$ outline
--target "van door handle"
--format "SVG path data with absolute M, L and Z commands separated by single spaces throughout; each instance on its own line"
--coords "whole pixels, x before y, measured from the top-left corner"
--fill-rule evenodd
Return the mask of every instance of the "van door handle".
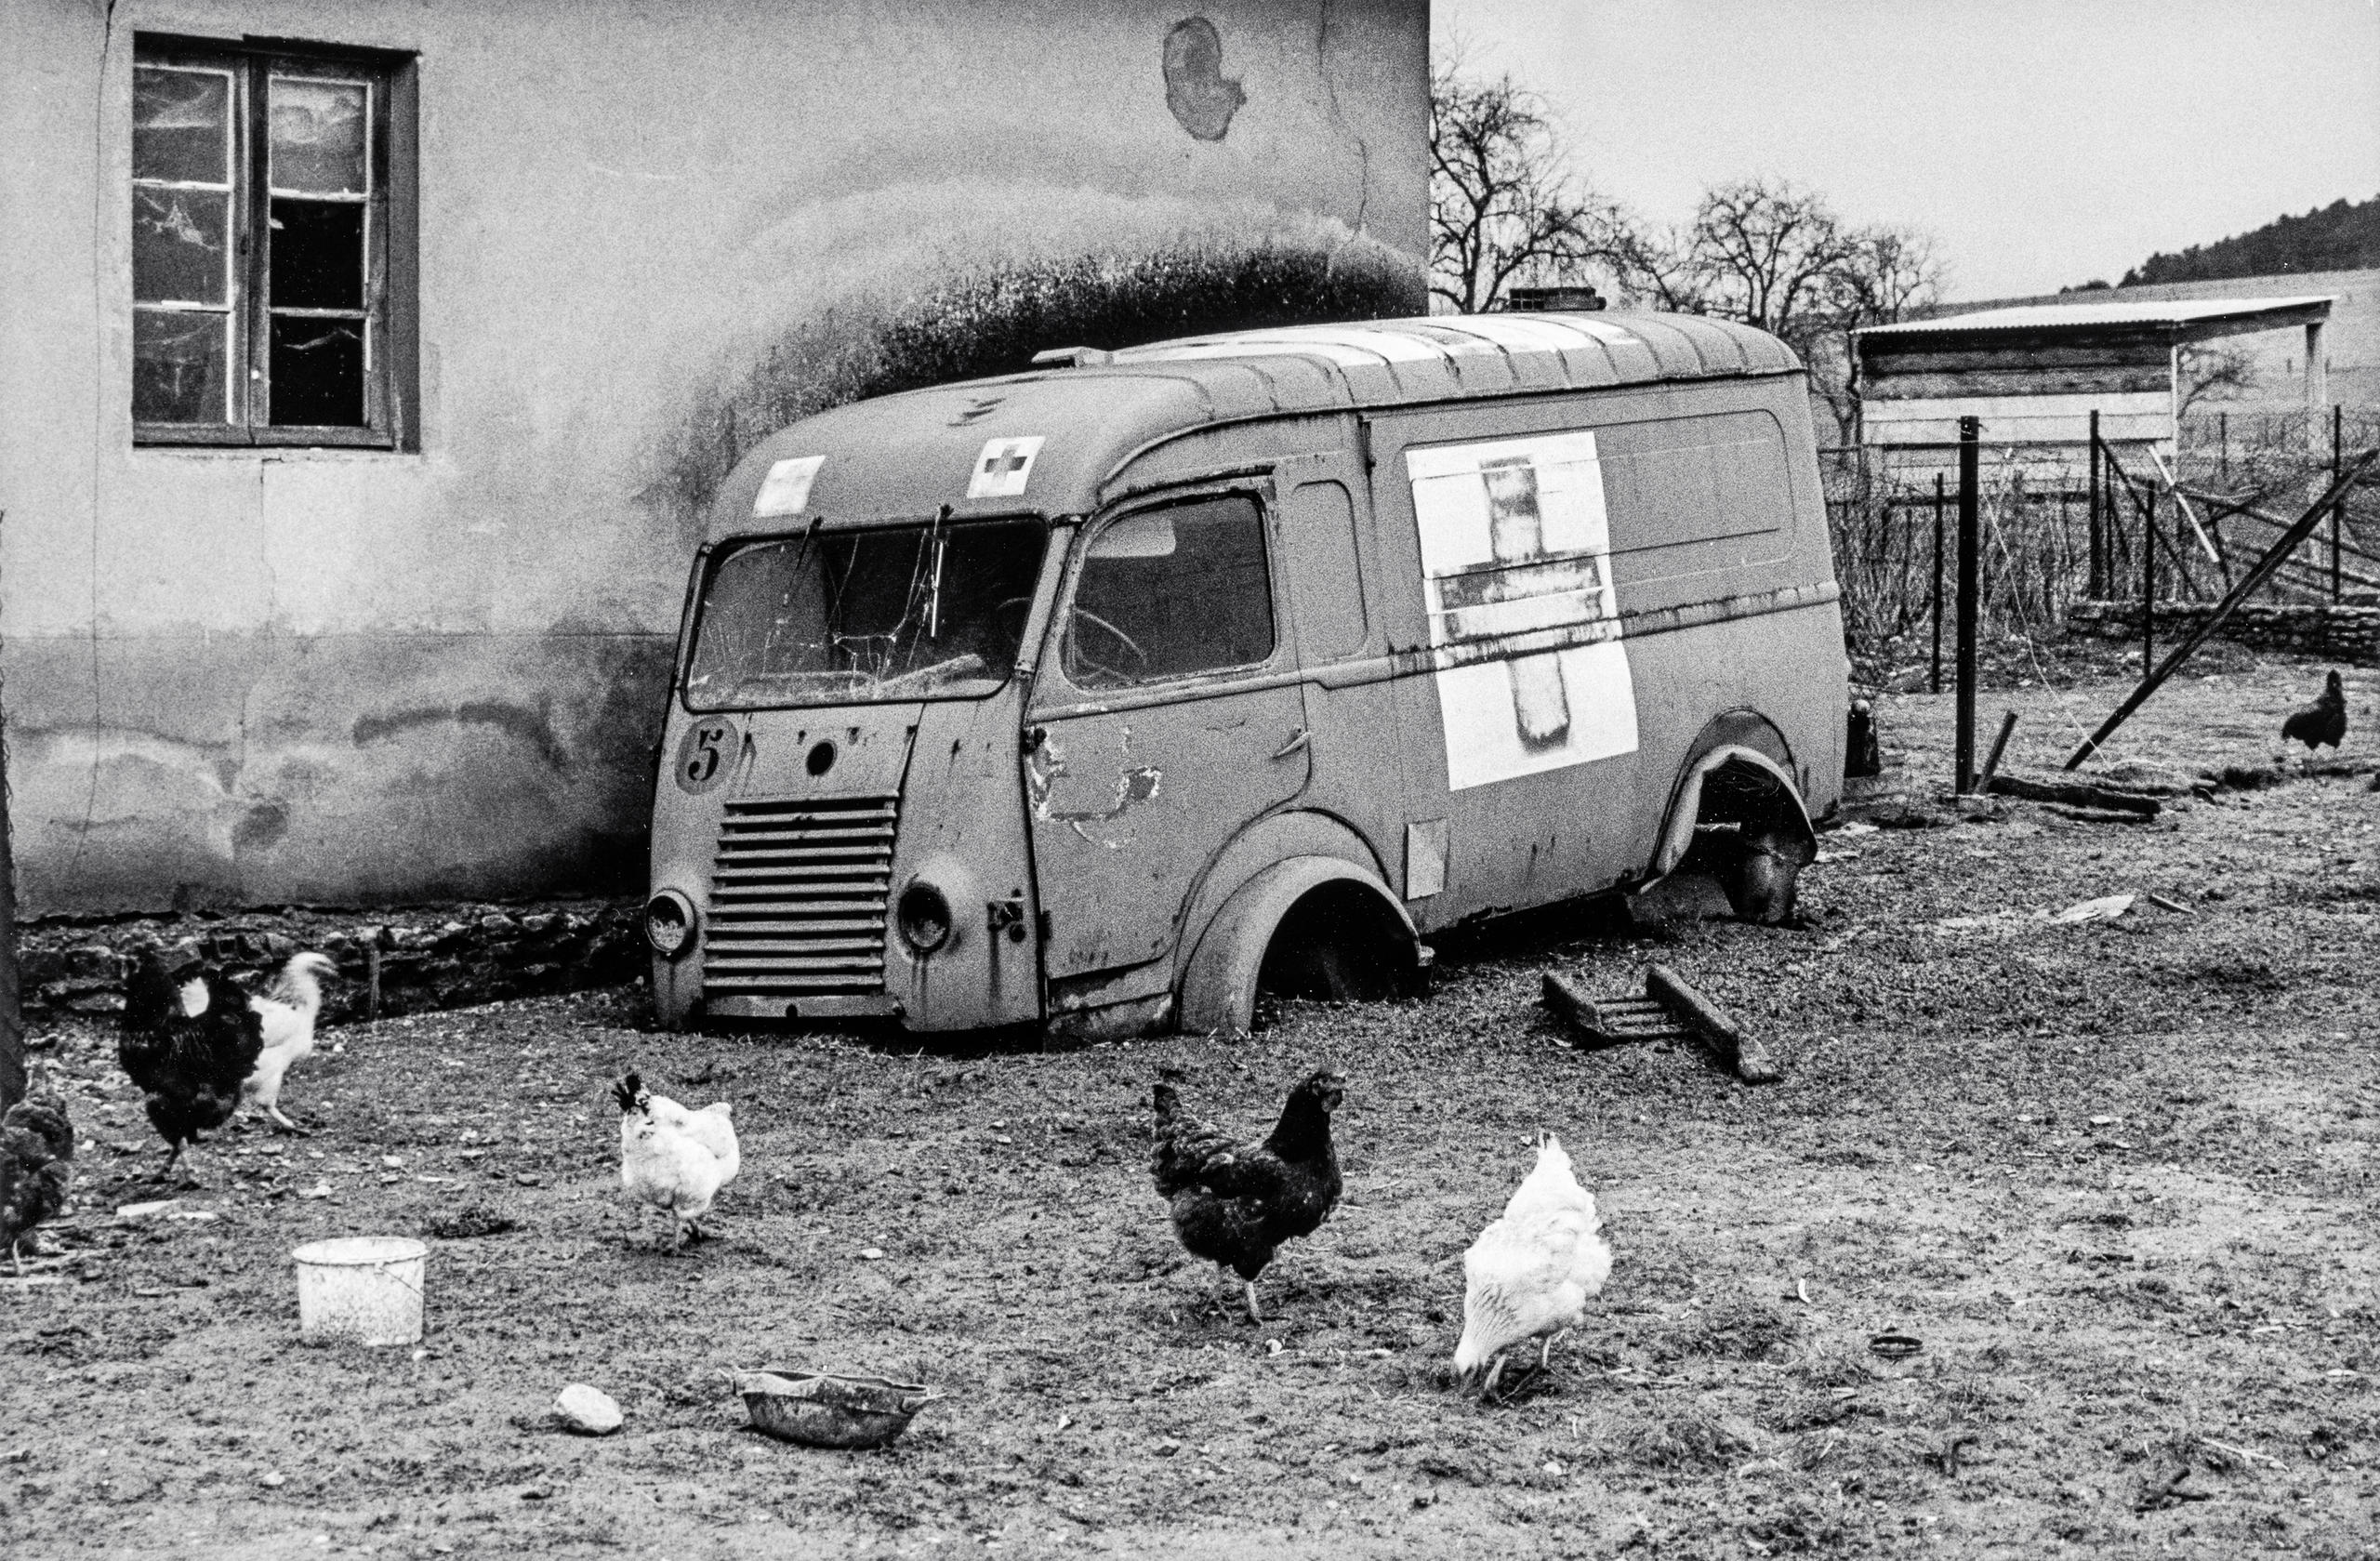
M 1307 747 L 1310 744 L 1310 730 L 1304 726 L 1299 726 L 1283 746 L 1271 756 L 1274 760 L 1284 759 Z

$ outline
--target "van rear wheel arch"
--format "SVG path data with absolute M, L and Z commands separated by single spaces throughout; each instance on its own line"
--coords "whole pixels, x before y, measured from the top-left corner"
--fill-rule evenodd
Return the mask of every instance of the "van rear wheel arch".
M 1416 989 L 1421 967 L 1419 937 L 1411 920 L 1376 873 L 1341 857 L 1304 855 L 1277 861 L 1255 874 L 1230 895 L 1202 930 L 1183 972 L 1177 1002 L 1180 1028 L 1188 1033 L 1245 1034 L 1254 1026 L 1256 997 L 1262 989 L 1343 1001 L 1408 995 Z
M 1679 773 L 1648 878 L 1656 880 L 1681 869 L 1708 871 L 1717 880 L 1738 915 L 1748 920 L 1772 925 L 1791 919 L 1795 907 L 1799 871 L 1817 855 L 1816 833 L 1795 779 L 1791 749 L 1777 728 L 1755 711 L 1736 710 L 1715 718 L 1699 735 Z

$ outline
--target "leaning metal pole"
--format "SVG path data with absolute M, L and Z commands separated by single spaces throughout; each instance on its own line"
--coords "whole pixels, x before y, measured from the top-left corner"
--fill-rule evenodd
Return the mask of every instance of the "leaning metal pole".
M 2201 643 L 2213 635 L 2246 598 L 2278 570 L 2290 554 L 2312 535 L 2334 506 L 2343 503 L 2345 496 L 2380 456 L 2380 447 L 2362 452 L 2301 515 L 2205 617 L 2065 761 L 2064 769 L 2076 770 L 2158 689 Z

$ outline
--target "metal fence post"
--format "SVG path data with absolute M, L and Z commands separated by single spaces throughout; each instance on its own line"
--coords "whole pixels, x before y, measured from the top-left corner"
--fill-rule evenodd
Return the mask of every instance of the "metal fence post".
M 2156 599 L 2156 551 L 2154 532 L 2158 494 L 2151 488 L 2142 513 L 2142 631 L 2143 674 L 2145 679 L 2153 668 L 2153 616 Z
M 2107 575 L 2101 530 L 2100 488 L 2100 414 L 2096 408 L 2089 413 L 2088 480 L 2089 485 L 2089 575 L 2088 594 L 2096 601 L 2109 593 L 2105 589 Z
M 1933 513 L 1932 591 L 1931 595 L 1932 642 L 1930 691 L 1937 695 L 1942 690 L 1942 642 L 1944 589 L 1943 572 L 1944 557 L 1945 479 L 1938 471 L 1936 476 Z
M 2344 504 L 2334 505 L 2331 514 L 2330 580 L 2332 601 L 2336 604 L 2342 597 L 2342 567 L 2341 553 Z M 2330 472 L 2332 483 L 2335 484 L 2341 470 L 2343 408 L 2334 402 L 2333 409 Z
M 1961 796 L 1972 792 L 1975 777 L 1975 728 L 1978 618 L 1979 529 L 1978 524 L 1979 418 L 1970 416 L 1959 418 L 1959 446 L 1956 738 L 1955 789 Z

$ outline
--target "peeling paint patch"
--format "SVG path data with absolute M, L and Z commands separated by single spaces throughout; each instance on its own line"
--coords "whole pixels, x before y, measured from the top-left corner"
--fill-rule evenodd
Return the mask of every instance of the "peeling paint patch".
M 1064 755 L 1053 738 L 1046 738 L 1028 758 L 1025 779 L 1031 814 L 1038 822 L 1068 824 L 1087 840 L 1092 839 L 1079 827 L 1086 823 L 1103 823 L 1121 816 L 1130 806 L 1155 799 L 1161 791 L 1163 771 L 1151 765 L 1120 767 L 1107 805 L 1097 809 L 1066 809 L 1051 805 L 1054 781 L 1070 774 Z M 1125 729 L 1123 747 L 1129 755 L 1130 729 Z M 1103 841 L 1109 849 L 1117 849 L 1117 842 Z

